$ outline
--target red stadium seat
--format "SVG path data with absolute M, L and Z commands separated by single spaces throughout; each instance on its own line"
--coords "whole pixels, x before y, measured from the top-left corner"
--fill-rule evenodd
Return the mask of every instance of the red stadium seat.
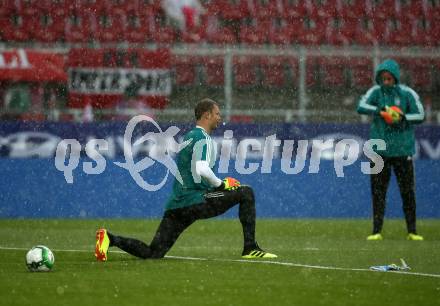
M 174 28 L 168 25 L 161 24 L 160 22 L 156 22 L 155 25 L 154 29 L 152 29 L 151 33 L 151 37 L 153 41 L 153 42 L 161 44 L 171 44 L 175 42 L 176 40 L 176 33 Z
M 233 56 L 233 70 L 235 85 L 240 86 L 252 86 L 257 85 L 257 76 L 258 58 L 253 56 Z
M 258 0 L 248 1 L 249 5 L 249 13 L 252 18 L 269 18 L 282 17 L 283 15 L 283 6 L 281 1 Z
M 409 72 L 409 65 L 411 65 L 409 60 L 407 58 L 399 56 L 394 56 L 393 59 L 399 64 L 400 70 L 400 81 L 401 83 L 410 85 L 411 81 L 410 75 Z M 379 62 L 381 62 L 390 57 L 381 57 L 380 59 L 379 57 Z
M 323 29 L 325 28 L 325 24 L 323 19 L 314 18 L 304 18 L 299 26 L 298 31 L 298 43 L 306 45 L 317 45 L 322 44 L 325 40 L 325 33 Z
M 147 14 L 139 14 L 135 11 L 130 11 L 126 16 L 125 21 L 126 19 L 126 25 L 125 29 L 124 38 L 127 42 L 132 43 L 144 43 L 150 39 L 151 28 L 151 19 L 154 16 Z
M 61 13 L 54 14 L 48 11 L 42 14 L 39 20 L 39 25 L 34 31 L 34 39 L 40 42 L 49 43 L 58 42 L 64 40 L 65 19 L 65 15 L 58 15 Z
M 422 46 L 434 46 L 435 42 L 432 35 L 432 31 L 433 25 L 430 20 L 425 18 L 424 18 L 413 20 L 411 33 L 412 35 L 411 40 L 413 44 L 419 45 Z
M 436 19 L 436 20 L 440 19 L 440 4 L 436 1 L 427 1 L 427 8 L 426 10 L 428 13 L 427 17 Z
M 386 42 L 386 38 L 388 26 L 390 19 L 386 18 L 387 19 L 379 18 L 374 18 L 372 19 L 374 31 L 374 35 L 380 45 L 384 44 Z
M 175 83 L 179 86 L 183 86 L 194 85 L 196 80 L 196 73 L 197 57 L 185 56 L 181 56 L 177 55 L 172 58 L 172 64 L 174 68 L 175 74 Z
M 303 18 L 294 18 L 287 21 L 287 25 L 290 29 L 290 33 L 293 37 L 293 42 L 297 44 L 302 43 L 300 42 L 300 38 L 303 34 L 304 36 L 304 22 Z
M 373 1 L 371 2 L 372 16 L 379 18 L 387 19 L 388 18 L 394 18 L 398 17 L 398 8 L 399 4 L 398 1 L 396 0 L 382 0 L 380 1 Z M 399 1 L 399 2 L 403 2 L 404 1 Z
M 34 23 L 36 18 L 27 18 L 27 16 L 21 15 L 15 12 L 11 15 L 2 17 L 0 21 L 0 30 L 3 41 L 20 42 L 26 42 L 30 40 L 32 31 L 35 27 Z
M 388 18 L 386 31 L 384 37 L 384 43 L 388 45 L 401 46 L 405 46 L 409 45 L 413 41 L 411 36 L 413 27 L 412 26 L 412 22 L 409 18 L 400 17 L 400 19 Z
M 373 85 L 374 70 L 373 63 L 372 59 L 368 58 L 359 57 L 347 58 L 347 66 L 351 73 L 351 85 L 356 88 L 360 88 L 364 89 L 369 87 Z
M 407 66 L 409 77 L 412 86 L 416 91 L 420 90 L 426 92 L 430 92 L 433 87 L 433 62 L 429 59 L 420 59 L 408 59 L 405 61 L 409 64 Z
M 345 75 L 346 63 L 346 57 L 320 57 L 319 60 L 321 75 L 321 86 L 326 88 L 341 87 L 346 87 Z
M 87 13 L 93 15 L 105 9 L 106 9 L 106 2 L 103 0 L 83 0 L 79 1 L 75 1 L 74 4 L 74 9 L 77 10 L 83 14 Z
M 335 0 L 327 0 L 325 1 L 311 1 L 310 7 L 308 9 L 310 17 L 311 16 L 322 18 L 337 17 L 341 15 L 342 6 L 339 4 L 343 1 Z
M 354 44 L 356 41 L 356 32 L 358 28 L 359 24 L 358 19 L 350 18 L 347 17 L 342 19 L 342 25 L 340 30 L 341 36 L 342 36 L 347 40 L 348 44 Z
M 204 67 L 205 73 L 205 81 L 206 85 L 211 86 L 223 86 L 224 84 L 224 57 L 220 56 L 207 56 L 202 59 L 202 63 Z
M 150 13 L 151 12 L 155 15 L 159 13 L 162 10 L 161 5 L 161 0 L 136 0 L 133 2 L 137 3 L 139 13 L 143 13 L 146 12 Z M 131 0 L 127 0 L 129 1 Z
M 9 41 L 11 37 L 11 33 L 13 33 L 13 29 L 12 24 L 11 15 L 16 14 L 16 9 L 14 1 L 10 0 L 0 0 L 0 40 L 3 41 Z
M 283 14 L 284 18 L 289 18 L 287 19 L 294 18 L 301 18 L 307 14 L 307 12 L 306 1 L 298 1 L 284 0 L 283 3 Z
M 341 12 L 341 16 L 344 18 L 358 18 L 373 17 L 370 2 L 362 0 L 352 0 L 350 1 L 342 1 Z
M 41 1 L 33 0 L 28 0 L 24 1 L 17 1 L 17 5 L 16 6 L 19 14 L 30 16 L 35 16 L 39 15 L 40 11 L 42 8 L 40 4 L 38 3 Z
M 270 44 L 281 45 L 287 45 L 291 44 L 297 40 L 296 33 L 294 27 L 287 23 L 284 24 L 280 26 L 274 25 L 273 25 L 269 27 L 268 41 Z
M 367 18 L 363 18 L 358 20 L 358 25 L 356 29 L 355 40 L 357 44 L 362 45 L 373 45 L 381 42 L 380 36 L 377 34 L 375 26 L 373 20 Z M 382 35 L 385 31 L 385 26 L 379 30 L 383 31 L 380 35 Z
M 286 58 L 281 56 L 271 56 L 269 57 L 265 57 L 261 58 L 260 66 L 262 75 L 262 85 L 269 87 L 282 87 L 286 84 L 286 80 L 285 67 Z
M 7 17 L 17 11 L 16 3 L 15 0 L 0 0 L 0 18 L 2 19 Z
M 357 22 L 350 19 L 351 18 L 343 19 L 338 17 L 328 18 L 324 29 L 327 43 L 333 45 L 349 45 L 353 43 L 355 38 L 355 34 Z
M 125 14 L 115 13 L 106 10 L 100 11 L 102 12 L 97 12 L 96 17 L 97 17 L 96 28 L 96 33 L 94 34 L 95 40 L 96 40 L 102 43 L 110 43 L 119 42 L 123 40 L 123 36 L 125 33 L 126 18 Z
M 259 24 L 255 25 L 242 25 L 240 28 L 240 35 L 239 33 L 240 42 L 246 44 L 263 44 L 265 43 L 268 36 L 268 28 L 264 26 L 260 26 Z
M 229 20 L 237 20 L 249 17 L 250 15 L 248 4 L 248 0 L 222 0 L 220 5 L 221 13 L 223 18 Z
M 65 38 L 66 42 L 73 43 L 85 43 L 90 41 L 94 34 L 96 30 L 96 20 L 94 14 L 84 13 L 79 13 L 78 11 L 74 11 L 71 15 L 67 17 L 66 25 L 65 30 Z
M 42 11 L 47 12 L 52 16 L 66 17 L 67 16 L 75 10 L 74 4 L 72 1 L 66 0 L 42 0 L 37 2 Z M 65 20 L 64 23 L 66 22 Z
M 115 14 L 122 14 L 126 15 L 130 12 L 139 10 L 138 2 L 137 1 L 127 0 L 106 0 L 105 3 L 105 8 L 109 11 Z
M 430 35 L 432 40 L 436 46 L 440 46 L 440 19 L 432 19 L 430 22 L 431 27 L 430 28 Z
M 428 6 L 427 4 L 426 6 L 424 1 L 398 1 L 398 13 L 397 11 L 398 16 L 403 16 L 411 18 L 416 18 L 416 19 L 428 17 L 430 16 L 430 11 L 428 10 Z
M 219 27 L 221 28 L 217 28 L 212 31 L 208 32 L 207 30 L 206 35 L 206 39 L 209 43 L 218 44 L 234 44 L 238 41 L 236 37 L 232 30 L 228 27 Z

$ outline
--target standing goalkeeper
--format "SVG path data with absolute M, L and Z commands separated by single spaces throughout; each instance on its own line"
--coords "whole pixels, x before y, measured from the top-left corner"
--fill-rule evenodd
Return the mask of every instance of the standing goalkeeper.
M 371 139 L 383 139 L 387 145 L 385 150 L 375 152 L 381 156 L 384 162 L 384 168 L 380 173 L 371 175 L 371 184 L 373 207 L 373 231 L 366 240 L 383 240 L 381 233 L 384 218 L 386 194 L 391 176 L 391 169 L 393 169 L 396 176 L 402 199 L 408 234 L 407 240 L 423 240 L 423 237 L 416 232 L 416 207 L 413 156 L 415 152 L 415 146 L 414 125 L 420 123 L 424 120 L 424 110 L 418 95 L 414 90 L 400 83 L 400 70 L 398 65 L 394 60 L 388 59 L 381 63 L 376 69 L 375 80 L 378 85 L 374 86 L 360 99 L 357 110 L 361 114 L 367 114 L 373 116 L 370 135 Z
M 232 178 L 219 179 L 212 171 L 216 158 L 214 144 L 209 134 L 217 127 L 221 120 L 220 111 L 217 103 L 209 99 L 202 99 L 195 108 L 196 126 L 184 136 L 184 141 L 191 140 L 189 144 L 178 153 L 177 160 L 177 165 L 183 181 L 183 185 L 175 178 L 172 194 L 167 204 L 163 218 L 150 245 L 138 240 L 114 235 L 104 229 L 98 229 L 96 236 L 96 244 L 95 255 L 98 261 L 106 261 L 109 246 L 115 246 L 135 256 L 142 258 L 163 258 L 182 232 L 197 220 L 211 218 L 222 214 L 234 206 L 239 204 L 239 217 L 243 230 L 244 242 L 242 258 L 276 258 L 276 255 L 263 251 L 258 245 L 255 239 L 255 231 L 256 215 L 254 194 L 251 187 L 242 185 L 236 180 Z

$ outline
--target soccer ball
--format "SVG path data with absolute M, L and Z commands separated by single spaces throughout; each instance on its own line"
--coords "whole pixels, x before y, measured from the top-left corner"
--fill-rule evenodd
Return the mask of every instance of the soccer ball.
M 35 246 L 28 251 L 26 255 L 26 264 L 29 270 L 32 272 L 50 271 L 54 264 L 55 259 L 53 254 L 51 250 L 45 246 L 41 245 L 37 245 L 39 246 Z

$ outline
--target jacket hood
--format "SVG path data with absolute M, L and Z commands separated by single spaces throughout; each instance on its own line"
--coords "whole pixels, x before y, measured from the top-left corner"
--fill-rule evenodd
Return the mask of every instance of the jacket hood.
M 380 64 L 376 67 L 375 80 L 378 85 L 382 85 L 382 81 L 380 77 L 381 72 L 383 71 L 387 71 L 391 73 L 395 79 L 396 83 L 396 85 L 400 83 L 400 70 L 399 66 L 397 62 L 391 59 L 387 59 Z

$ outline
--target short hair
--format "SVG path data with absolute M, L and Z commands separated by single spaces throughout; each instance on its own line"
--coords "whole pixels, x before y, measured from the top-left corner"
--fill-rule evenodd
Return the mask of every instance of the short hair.
M 213 100 L 208 98 L 204 98 L 197 104 L 194 110 L 196 120 L 200 120 L 204 113 L 212 111 L 215 105 L 219 105 Z

